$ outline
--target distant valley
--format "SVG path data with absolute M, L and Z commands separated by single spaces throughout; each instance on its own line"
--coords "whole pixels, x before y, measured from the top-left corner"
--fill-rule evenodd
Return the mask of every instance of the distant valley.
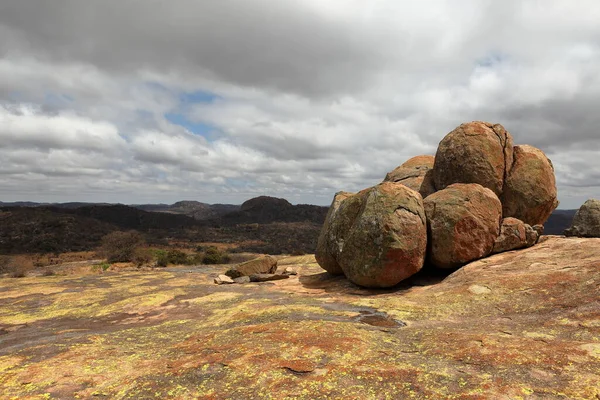
M 272 254 L 313 253 L 318 236 L 329 207 L 310 205 L 292 205 L 287 200 L 265 196 L 261 196 L 247 201 L 241 205 L 221 204 L 210 204 L 194 201 L 182 201 L 172 204 L 152 204 L 130 205 L 99 203 L 81 203 L 75 202 L 54 204 L 27 202 L 0 203 L 0 253 L 6 254 L 81 251 L 95 249 L 104 235 L 117 230 L 136 230 L 144 234 L 149 243 L 164 244 L 171 240 L 187 243 L 191 246 L 200 242 L 211 242 L 235 244 L 238 250 Z M 555 210 L 545 225 L 545 234 L 559 235 L 570 225 L 576 210 Z

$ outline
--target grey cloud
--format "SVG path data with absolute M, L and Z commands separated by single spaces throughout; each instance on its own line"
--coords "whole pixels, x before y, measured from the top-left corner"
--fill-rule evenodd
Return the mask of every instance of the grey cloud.
M 255 194 L 285 194 L 306 202 L 328 203 L 335 190 L 355 190 L 379 182 L 387 172 L 416 154 L 433 154 L 441 138 L 461 122 L 484 119 L 504 124 L 518 142 L 540 146 L 554 160 L 564 205 L 572 206 L 584 196 L 598 196 L 599 161 L 590 153 L 599 150 L 600 81 L 597 72 L 600 68 L 600 5 L 596 2 L 531 1 L 428 3 L 386 1 L 328 0 L 285 1 L 249 0 L 162 1 L 68 0 L 42 1 L 4 0 L 0 4 L 0 104 L 12 111 L 0 114 L 0 191 L 16 191 L 30 197 L 84 196 L 155 201 L 197 196 L 198 200 L 240 202 Z M 191 121 L 213 125 L 220 134 L 206 140 L 165 119 L 168 112 L 185 113 Z M 180 94 L 199 90 L 213 92 L 221 99 L 213 104 L 181 105 Z M 51 151 L 70 151 L 70 157 L 48 157 Z

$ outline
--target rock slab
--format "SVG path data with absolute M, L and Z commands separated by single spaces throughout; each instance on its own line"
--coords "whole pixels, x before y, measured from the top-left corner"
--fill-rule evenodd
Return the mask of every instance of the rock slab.
M 233 279 L 226 275 L 219 275 L 218 277 L 214 278 L 214 283 L 219 285 L 226 284 L 231 284 L 235 283 Z
M 242 263 L 235 266 L 229 269 L 225 274 L 226 275 L 233 279 L 243 276 L 249 276 L 253 274 L 271 274 L 275 272 L 277 268 L 277 258 L 270 256 L 265 256 Z

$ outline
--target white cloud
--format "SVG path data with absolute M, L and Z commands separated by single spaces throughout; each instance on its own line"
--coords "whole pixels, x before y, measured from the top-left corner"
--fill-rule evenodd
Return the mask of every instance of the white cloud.
M 599 197 L 597 153 L 600 97 L 600 5 L 594 1 L 529 1 L 481 2 L 476 0 L 417 2 L 338 0 L 324 1 L 181 1 L 176 3 L 56 0 L 51 3 L 7 0 L 0 7 L 0 191 L 15 199 L 46 200 L 172 201 L 187 197 L 210 202 L 239 202 L 258 194 L 286 196 L 295 201 L 328 204 L 335 190 L 355 190 L 377 183 L 389 170 L 416 154 L 432 154 L 443 136 L 461 122 L 482 119 L 504 124 L 518 142 L 540 146 L 555 162 L 563 207 L 577 207 L 583 197 Z M 200 91 L 216 95 L 213 101 L 190 102 L 188 94 Z M 180 126 L 169 121 L 169 112 L 188 119 Z

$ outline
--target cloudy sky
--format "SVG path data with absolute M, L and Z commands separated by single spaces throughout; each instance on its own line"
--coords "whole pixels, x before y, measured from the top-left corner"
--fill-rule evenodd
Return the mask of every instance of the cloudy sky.
M 408 1 L 308 0 L 1 0 L 0 5 L 0 200 L 121 202 L 125 203 L 170 202 L 185 199 L 208 202 L 238 203 L 261 194 L 284 197 L 295 203 L 329 204 L 336 190 L 354 191 L 380 182 L 387 172 L 415 154 L 433 154 L 442 137 L 462 122 L 480 119 L 503 124 L 520 144 L 530 144 L 543 149 L 555 164 L 561 208 L 576 208 L 588 197 L 600 197 L 600 10 L 599 1 L 505 0 Z

